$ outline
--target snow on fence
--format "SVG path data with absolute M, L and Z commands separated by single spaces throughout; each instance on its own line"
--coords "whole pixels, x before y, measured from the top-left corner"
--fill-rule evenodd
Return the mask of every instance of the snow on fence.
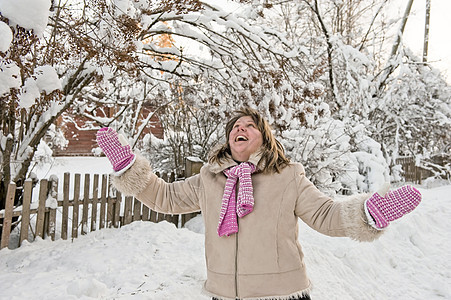
M 183 227 L 187 221 L 199 213 L 176 215 L 161 214 L 151 210 L 133 197 L 125 197 L 111 187 L 109 175 L 94 174 L 91 181 L 91 174 L 84 174 L 83 184 L 81 174 L 74 174 L 73 179 L 69 173 L 64 173 L 62 197 L 59 197 L 58 184 L 59 180 L 54 176 L 49 179 L 41 179 L 37 201 L 33 201 L 33 182 L 30 178 L 25 181 L 22 193 L 22 202 L 20 206 L 14 207 L 17 186 L 13 181 L 8 187 L 5 209 L 0 212 L 1 235 L 0 250 L 6 247 L 13 248 L 20 246 L 25 240 L 32 241 L 37 237 L 44 238 L 49 237 L 54 241 L 58 232 L 62 240 L 77 238 L 79 234 L 84 235 L 91 231 L 106 228 L 118 228 L 137 220 L 157 222 L 165 220 L 172 223 L 177 227 Z M 188 171 L 184 174 L 190 176 L 200 171 L 201 162 L 187 160 Z M 175 173 L 160 175 L 157 171 L 156 175 L 168 182 L 172 182 L 177 179 Z M 18 237 L 18 241 L 13 241 L 13 236 Z M 13 227 L 15 232 L 11 235 Z

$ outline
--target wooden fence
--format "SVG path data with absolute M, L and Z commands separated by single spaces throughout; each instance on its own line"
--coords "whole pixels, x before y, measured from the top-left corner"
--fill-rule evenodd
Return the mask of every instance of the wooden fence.
M 423 180 L 429 177 L 434 176 L 434 173 L 430 170 L 426 168 L 422 167 L 416 165 L 415 157 L 401 157 L 396 159 L 396 164 L 402 165 L 402 174 L 405 182 L 411 182 L 421 184 Z M 443 160 L 441 161 L 437 161 L 437 166 L 444 166 L 445 164 Z M 434 161 L 441 156 L 432 157 Z
M 414 157 L 403 157 L 396 159 L 396 164 L 402 165 L 402 169 L 403 171 L 402 173 L 405 181 L 408 182 L 419 183 L 420 185 L 423 178 L 426 173 L 427 170 L 423 170 L 423 169 L 417 166 L 416 166 Z
M 14 208 L 14 203 L 16 195 L 16 183 L 10 183 L 8 189 L 5 209 L 0 212 L 0 225 L 2 224 L 0 248 L 20 246 L 24 240 L 32 241 L 37 237 L 45 238 L 49 237 L 53 240 L 60 238 L 65 240 L 69 238 L 73 239 L 92 231 L 108 228 L 118 228 L 137 220 L 157 222 L 165 220 L 173 223 L 178 227 L 183 227 L 188 220 L 198 214 L 170 215 L 161 214 L 151 210 L 133 197 L 125 197 L 111 187 L 109 175 L 92 174 L 92 181 L 90 174 L 74 174 L 73 179 L 69 173 L 64 173 L 62 195 L 59 195 L 58 187 L 59 181 L 54 177 L 40 180 L 39 190 L 36 201 L 31 201 L 33 197 L 33 183 L 31 179 L 25 180 L 22 193 L 22 205 Z M 414 159 L 410 158 L 399 158 L 396 163 L 402 165 L 405 181 L 420 183 L 428 171 L 416 166 Z M 184 177 L 188 177 L 199 172 L 202 162 L 187 158 L 185 166 L 186 170 Z M 15 245 L 10 245 L 10 234 L 13 227 L 19 231 L 19 239 Z M 160 177 L 169 183 L 177 180 L 176 175 L 172 173 L 169 175 L 163 173 Z
M 0 213 L 1 234 L 0 249 L 7 247 L 12 248 L 20 246 L 25 240 L 32 241 L 37 237 L 56 239 L 58 232 L 63 240 L 76 238 L 89 232 L 106 228 L 118 228 L 137 220 L 157 222 L 165 220 L 172 223 L 177 227 L 183 227 L 187 221 L 199 213 L 176 215 L 161 214 L 151 210 L 133 197 L 125 197 L 111 187 L 109 175 L 85 174 L 83 183 L 81 174 L 74 174 L 73 179 L 69 173 L 64 173 L 62 196 L 58 195 L 58 181 L 54 176 L 49 179 L 40 179 L 39 190 L 36 201 L 31 201 L 33 197 L 33 183 L 31 179 L 27 179 L 24 184 L 22 193 L 22 205 L 14 207 L 15 196 L 17 187 L 15 183 L 10 183 L 8 187 L 5 209 Z M 189 161 L 190 170 L 184 174 L 191 176 L 199 171 L 201 163 Z M 15 246 L 10 243 L 11 230 L 13 226 L 19 238 Z M 168 175 L 162 173 L 161 178 L 169 183 L 177 180 L 175 173 Z

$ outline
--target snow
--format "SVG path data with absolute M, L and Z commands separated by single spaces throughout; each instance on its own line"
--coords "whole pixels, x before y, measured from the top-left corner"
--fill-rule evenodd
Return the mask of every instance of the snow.
M 55 90 L 61 90 L 62 89 L 62 85 L 60 80 L 56 71 L 53 67 L 49 65 L 44 65 L 46 66 L 41 66 L 36 68 L 35 71 L 36 80 L 36 84 L 39 89 L 40 92 L 44 91 L 48 94 L 54 91 Z
M 36 80 L 35 80 L 31 77 L 27 79 L 26 78 L 25 84 L 22 90 L 21 94 L 18 95 L 19 99 L 19 103 L 20 107 L 26 108 L 30 108 L 40 96 L 39 88 L 38 88 Z
M 51 2 L 47 0 L 0 0 L 0 10 L 3 16 L 9 19 L 11 25 L 17 24 L 26 29 L 33 29 L 37 36 L 42 36 L 47 25 L 49 16 L 49 11 Z
M 20 68 L 13 62 L 9 63 L 7 63 L 0 65 L 0 95 L 2 95 L 10 92 L 10 88 L 19 88 L 22 82 L 19 73 L 20 75 Z
M 0 52 L 6 52 L 10 46 L 13 36 L 12 37 L 12 32 L 9 26 L 3 22 L 0 22 Z
M 71 241 L 58 240 L 54 242 L 40 240 L 31 244 L 27 243 L 19 249 L 0 251 L 2 287 L 2 298 L 7 299 L 87 299 L 91 298 L 108 299 L 169 299 L 177 298 L 184 299 L 201 299 L 200 294 L 203 280 L 205 276 L 205 264 L 203 260 L 203 236 L 185 229 L 176 229 L 174 225 L 167 223 L 135 222 L 129 226 L 125 226 L 120 229 L 106 229 L 95 232 Z
M 2 299 L 87 299 L 91 298 L 106 299 L 182 299 L 205 300 L 210 299 L 200 293 L 206 276 L 206 268 L 204 258 L 204 228 L 202 218 L 198 216 L 188 222 L 186 228 L 178 229 L 171 223 L 134 222 L 119 229 L 104 229 L 92 232 L 73 240 L 63 240 L 57 237 L 56 241 L 38 239 L 33 243 L 26 242 L 19 248 L 12 250 L 6 248 L 0 251 L 0 281 L 2 285 Z M 394 223 L 380 239 L 371 243 L 361 243 L 345 238 L 333 238 L 322 235 L 314 231 L 300 221 L 299 228 L 299 238 L 304 251 L 307 270 L 314 287 L 312 294 L 313 299 L 451 299 L 451 265 L 451 237 L 449 230 L 451 215 L 450 198 L 451 184 L 434 181 L 424 185 L 416 185 L 425 198 L 415 211 Z M 35 172 L 40 177 L 54 175 L 61 177 L 64 171 L 96 173 L 109 172 L 110 168 L 107 158 L 80 157 L 66 158 L 57 157 L 54 161 L 41 164 Z
M 5 22 L 0 22 L 0 52 L 6 52 L 11 45 L 12 39 L 12 32 L 10 26 L 14 26 L 16 24 L 21 26 L 26 29 L 34 30 L 38 38 L 42 36 L 47 25 L 49 14 L 50 2 L 47 0 L 18 0 L 12 1 L 4 0 L 0 0 L 0 11 L 3 16 L 9 19 L 9 27 Z M 23 108 L 30 108 L 39 98 L 42 91 L 49 93 L 57 89 L 62 89 L 62 85 L 57 73 L 53 67 L 48 65 L 37 67 L 34 71 L 35 80 L 32 76 L 26 80 L 19 96 L 19 105 Z M 4 94 L 9 92 L 11 88 L 19 88 L 22 82 L 19 68 L 15 63 L 0 64 L 0 95 Z

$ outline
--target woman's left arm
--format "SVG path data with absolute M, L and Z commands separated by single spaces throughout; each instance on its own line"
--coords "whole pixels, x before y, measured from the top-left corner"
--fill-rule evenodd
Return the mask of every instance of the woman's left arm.
M 306 177 L 302 166 L 296 170 L 296 178 L 298 193 L 295 208 L 295 214 L 313 229 L 326 235 L 333 236 L 346 236 L 359 241 L 372 241 L 378 238 L 383 232 L 383 230 L 379 230 L 370 225 L 365 212 L 365 201 L 372 195 L 368 194 L 360 194 L 349 196 L 346 200 L 340 201 L 335 201 L 317 189 L 315 185 Z

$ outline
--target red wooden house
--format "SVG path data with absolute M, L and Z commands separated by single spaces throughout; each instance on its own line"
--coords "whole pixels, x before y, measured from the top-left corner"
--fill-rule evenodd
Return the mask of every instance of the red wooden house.
M 53 156 L 94 156 L 93 149 L 98 147 L 96 140 L 96 134 L 97 130 L 88 130 L 80 129 L 89 119 L 82 117 L 72 117 L 72 118 L 78 124 L 76 125 L 72 122 L 65 122 L 61 116 L 56 124 L 62 131 L 68 142 L 67 146 L 63 149 L 57 148 L 53 149 Z M 154 115 L 144 130 L 141 137 L 150 132 L 157 137 L 161 139 L 163 138 L 163 128 L 158 118 Z M 149 108 L 144 108 L 142 119 L 144 119 L 153 111 Z M 108 114 L 113 111 L 106 110 Z

